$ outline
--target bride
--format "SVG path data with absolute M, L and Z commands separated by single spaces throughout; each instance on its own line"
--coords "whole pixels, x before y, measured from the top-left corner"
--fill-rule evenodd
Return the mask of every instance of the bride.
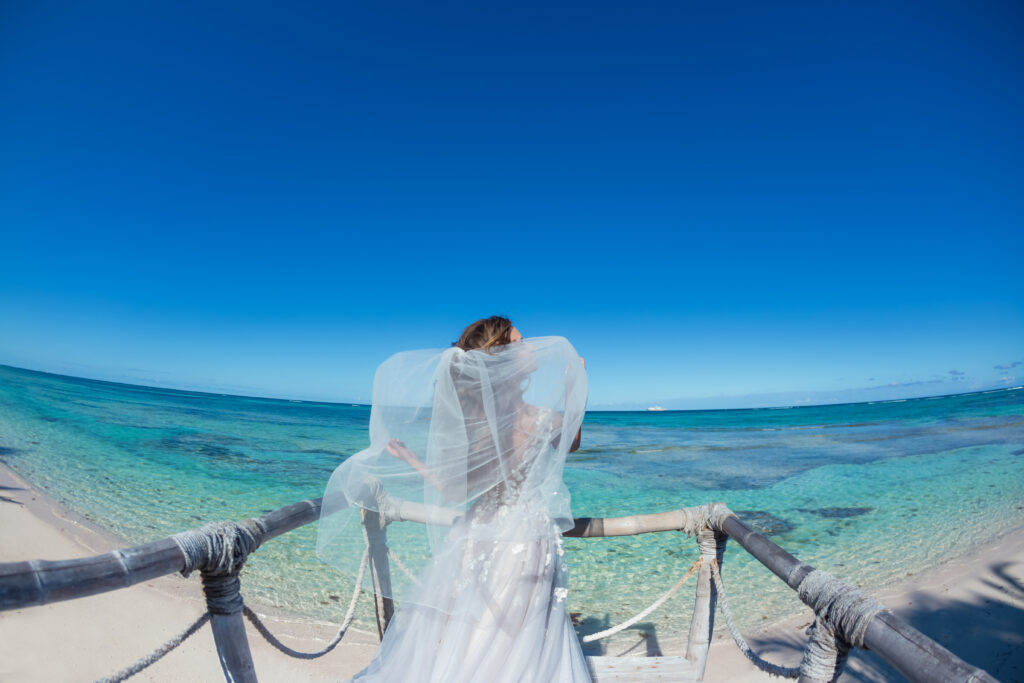
M 457 515 L 451 526 L 398 522 L 388 526 L 388 544 L 406 565 L 416 566 L 409 579 L 393 570 L 393 595 L 400 604 L 372 663 L 355 677 L 354 681 L 427 681 L 441 683 L 464 681 L 590 681 L 590 676 L 566 608 L 567 568 L 560 534 L 574 525 L 561 472 L 568 452 L 577 449 L 588 384 L 582 362 L 569 342 L 560 336 L 524 339 L 508 319 L 495 316 L 469 325 L 453 349 L 398 353 L 380 366 L 375 377 L 369 447 L 346 460 L 332 475 L 325 494 L 318 539 L 318 555 L 354 576 L 362 553 L 358 509 L 376 510 L 377 499 L 368 492 L 380 486 L 392 497 L 453 509 Z

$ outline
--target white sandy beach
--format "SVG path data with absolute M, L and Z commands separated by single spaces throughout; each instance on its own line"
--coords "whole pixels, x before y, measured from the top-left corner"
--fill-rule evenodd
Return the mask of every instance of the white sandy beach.
M 200 616 L 204 610 L 198 579 L 174 575 L 110 593 L 72 601 L 0 613 L 0 681 L 90 681 L 111 674 L 151 651 Z M 873 594 L 915 627 L 1002 681 L 1024 681 L 1024 529 L 1020 529 L 977 551 Z M 0 465 L 0 562 L 40 559 L 66 559 L 106 552 L 123 545 L 35 491 L 12 471 Z M 337 649 L 318 660 L 296 660 L 277 652 L 249 627 L 256 672 L 263 681 L 334 681 L 348 678 L 371 660 L 377 644 L 377 635 L 351 630 Z M 181 646 L 134 679 L 141 681 L 223 681 L 209 628 L 205 627 Z M 750 639 L 756 650 L 775 662 L 794 665 L 799 661 L 803 632 L 810 619 L 808 614 L 779 624 Z M 747 662 L 726 635 L 718 636 L 710 653 L 705 681 L 765 681 L 770 679 Z M 334 634 L 333 628 L 270 615 L 264 620 L 285 643 L 299 650 L 317 650 Z M 871 653 L 856 653 L 841 680 L 856 681 L 896 680 L 900 679 Z M 671 641 L 665 643 L 665 654 L 676 654 Z M 730 552 L 744 552 L 733 544 Z M 799 548 L 788 549 L 799 556 Z

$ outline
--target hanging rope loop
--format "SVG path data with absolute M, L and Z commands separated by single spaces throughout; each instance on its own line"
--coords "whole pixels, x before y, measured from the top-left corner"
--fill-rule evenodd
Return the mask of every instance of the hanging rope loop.
M 322 650 L 307 653 L 294 650 L 285 645 L 271 633 L 254 612 L 243 603 L 238 574 L 248 555 L 260 545 L 265 529 L 257 520 L 247 520 L 241 523 L 229 522 L 211 523 L 199 529 L 181 533 L 172 537 L 186 556 L 186 566 L 181 573 L 186 576 L 196 569 L 200 570 L 208 611 L 177 636 L 130 666 L 96 683 L 119 683 L 147 668 L 172 650 L 210 621 L 211 615 L 226 615 L 243 613 L 266 640 L 284 654 L 300 659 L 313 659 L 331 652 L 341 641 L 353 620 L 369 555 L 369 546 L 364 551 L 350 604 L 336 636 Z
M 256 613 L 247 606 L 243 607 L 243 614 L 248 619 L 267 642 L 283 653 L 294 658 L 305 659 L 314 659 L 325 655 L 332 651 L 341 641 L 353 620 L 357 603 L 360 596 L 362 583 L 369 557 L 369 547 L 368 544 L 363 554 L 352 597 L 347 611 L 336 635 L 326 646 L 316 652 L 304 652 L 295 650 L 285 645 L 276 637 L 272 634 Z
M 753 664 L 770 675 L 794 679 L 800 676 L 800 669 L 793 667 L 786 667 L 767 661 L 754 652 L 742 635 L 733 618 L 729 605 L 724 582 L 721 576 L 718 560 L 712 560 L 711 565 L 712 578 L 719 593 L 719 607 L 722 611 L 727 625 L 735 643 L 743 655 Z

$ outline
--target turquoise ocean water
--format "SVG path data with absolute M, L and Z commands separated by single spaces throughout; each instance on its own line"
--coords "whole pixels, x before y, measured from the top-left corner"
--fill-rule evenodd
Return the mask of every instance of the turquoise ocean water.
M 892 402 L 773 409 L 661 412 L 591 412 L 586 417 L 582 450 L 570 455 L 565 474 L 576 516 L 608 516 L 659 511 L 720 500 L 800 559 L 869 589 L 900 580 L 1024 525 L 1024 389 L 1019 387 L 979 393 Z M 246 518 L 301 499 L 319 496 L 334 467 L 366 444 L 369 407 L 202 394 L 63 377 L 0 366 L 0 460 L 57 500 L 135 545 L 213 520 Z M 570 610 L 581 613 L 584 633 L 633 615 L 673 583 L 696 557 L 695 544 L 678 533 L 612 539 L 567 539 L 571 577 Z M 326 622 L 340 620 L 352 588 L 342 576 L 316 559 L 313 525 L 269 542 L 252 557 L 242 577 L 246 599 Z M 734 614 L 749 629 L 798 612 L 802 607 L 789 589 L 732 543 L 723 569 Z M 685 633 L 692 604 L 692 584 L 641 625 L 664 638 Z M 358 621 L 367 628 L 372 617 L 370 601 L 363 599 Z

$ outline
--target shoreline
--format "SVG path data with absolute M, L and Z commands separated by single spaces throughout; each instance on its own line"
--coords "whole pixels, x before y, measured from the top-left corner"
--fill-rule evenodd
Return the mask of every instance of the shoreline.
M 173 574 L 126 589 L 66 602 L 0 613 L 0 641 L 18 656 L 0 658 L 0 679 L 27 681 L 88 680 L 114 673 L 159 646 L 205 611 L 199 582 Z M 885 586 L 868 589 L 870 593 L 931 638 L 1003 681 L 1024 680 L 1024 528 L 1019 528 L 943 564 Z M 0 562 L 81 557 L 128 546 L 127 542 L 50 498 L 10 468 L 0 462 Z M 246 623 L 257 671 L 266 680 L 326 681 L 351 676 L 369 662 L 377 648 L 377 635 L 351 629 L 336 650 L 319 660 L 296 660 L 282 655 L 270 646 Z M 219 680 L 221 674 L 210 631 L 204 628 L 175 651 L 136 677 L 136 681 Z M 809 611 L 744 634 L 754 650 L 771 661 L 793 667 L 799 662 Z M 253 603 L 272 631 L 290 646 L 303 651 L 317 650 L 332 638 L 337 626 Z M 770 679 L 743 658 L 727 631 L 713 636 L 705 681 L 766 681 Z M 895 673 L 871 653 L 853 652 L 842 680 L 892 680 Z M 640 639 L 630 647 L 625 639 L 606 644 L 607 654 L 650 652 L 652 643 Z M 655 645 L 663 654 L 683 654 L 684 638 L 672 636 Z M 59 642 L 65 657 L 46 657 Z M 716 623 L 725 623 L 719 612 Z
M 14 482 L 28 490 L 28 498 L 20 501 L 26 509 L 42 522 L 66 535 L 70 541 L 86 551 L 70 557 L 78 557 L 100 554 L 137 545 L 68 507 L 48 494 L 42 491 L 10 466 L 0 461 L 0 491 Z M 277 622 L 332 628 L 333 624 L 302 613 L 290 611 L 247 598 L 246 603 L 264 619 L 272 616 Z M 174 573 L 161 579 L 179 579 L 187 584 L 196 583 L 196 600 L 201 606 L 205 600 L 194 577 L 186 578 Z M 375 638 L 377 634 L 351 627 L 351 633 L 359 632 Z M 4 546 L 0 544 L 0 562 L 11 561 L 3 557 Z M 53 559 L 39 556 L 25 559 Z M 331 635 L 324 642 L 329 642 Z
M 198 578 L 172 574 L 122 589 L 78 599 L 0 612 L 0 680 L 32 682 L 91 681 L 116 673 L 174 637 L 205 612 L 205 601 Z M 103 553 L 130 546 L 125 541 L 45 495 L 9 467 L 0 462 L 0 562 L 69 559 Z M 370 662 L 378 646 L 377 636 L 351 627 L 337 648 L 318 660 L 293 659 L 275 650 L 246 620 L 245 625 L 257 673 L 265 681 L 285 680 L 307 682 L 334 681 L 351 677 Z M 210 629 L 206 625 L 176 649 L 130 680 L 160 683 L 185 680 L 212 681 L 224 679 Z M 315 651 L 326 645 L 336 634 L 338 625 L 316 621 L 247 601 L 275 636 L 286 645 L 300 651 Z

